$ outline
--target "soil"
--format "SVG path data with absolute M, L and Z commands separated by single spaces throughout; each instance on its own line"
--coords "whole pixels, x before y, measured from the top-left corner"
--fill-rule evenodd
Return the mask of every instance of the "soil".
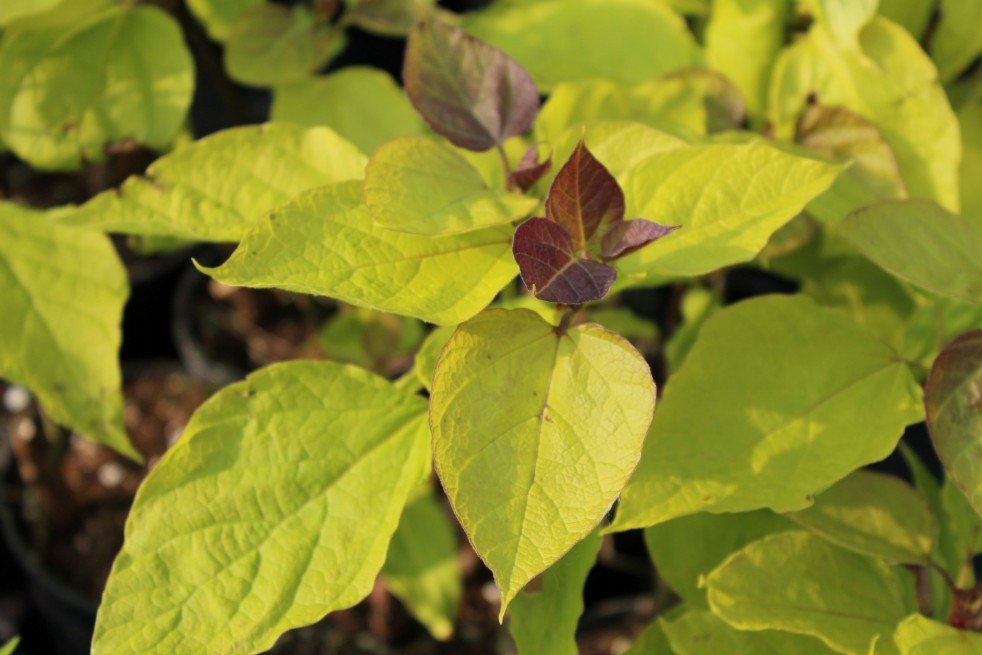
M 3 497 L 15 506 L 25 528 L 25 539 L 45 569 L 85 597 L 95 600 L 100 597 L 116 554 L 122 545 L 125 520 L 137 488 L 168 447 L 174 443 L 193 412 L 209 396 L 209 389 L 182 373 L 162 370 L 142 372 L 124 384 L 124 422 L 128 435 L 147 462 L 141 466 L 77 434 L 68 435 L 62 452 L 45 437 L 43 425 L 31 406 L 10 417 L 10 439 L 22 485 L 6 489 Z

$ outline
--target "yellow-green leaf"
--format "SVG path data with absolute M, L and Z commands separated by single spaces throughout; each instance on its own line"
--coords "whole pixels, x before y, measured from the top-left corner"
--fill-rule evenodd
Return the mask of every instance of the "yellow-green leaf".
M 738 630 L 710 612 L 703 610 L 693 610 L 675 618 L 659 620 L 674 652 L 680 655 L 832 655 L 836 652 L 815 638 L 777 630 L 747 631 Z
M 262 214 L 288 201 L 302 191 L 336 182 L 363 178 L 366 159 L 356 147 L 327 128 L 308 128 L 280 123 L 228 129 L 184 147 L 156 161 L 144 175 L 129 178 L 118 191 L 112 190 L 96 196 L 71 217 L 74 222 L 108 231 L 147 235 L 166 235 L 201 241 L 239 241 Z
M 539 200 L 496 188 L 489 188 L 479 172 L 451 147 L 426 137 L 405 137 L 388 142 L 377 150 L 365 169 L 364 200 L 377 226 L 388 229 L 418 235 L 439 236 L 463 233 L 512 222 L 528 215 L 538 204 Z
M 806 508 L 814 496 L 863 465 L 883 458 L 893 450 L 905 426 L 923 419 L 919 390 L 905 364 L 890 350 L 841 313 L 819 307 L 806 297 L 773 295 L 751 299 L 718 311 L 705 322 L 687 359 L 666 385 L 638 470 L 624 491 L 612 529 L 620 530 L 650 525 L 699 511 L 734 512 L 768 507 L 782 513 Z
M 434 376 L 430 402 L 430 420 L 436 469 L 457 515 L 477 552 L 490 568 L 502 593 L 502 614 L 520 589 L 594 529 L 623 487 L 635 467 L 655 402 L 655 389 L 647 364 L 626 340 L 592 323 L 561 331 L 530 310 L 487 310 L 459 327 L 444 348 Z
M 817 637 L 835 651 L 852 655 L 867 655 L 874 641 L 889 642 L 897 623 L 912 611 L 898 576 L 880 561 L 842 549 L 806 532 L 783 532 L 754 542 L 732 556 L 707 578 L 708 597 L 712 612 L 739 630 L 780 630 Z
M 982 19 L 982 0 L 941 0 L 940 17 L 930 42 L 930 52 L 937 65 L 942 81 L 947 82 L 956 78 L 982 51 L 982 30 L 978 29 Z
M 423 124 L 410 105 L 403 91 L 386 71 L 364 66 L 351 66 L 326 76 L 314 77 L 298 83 L 275 88 L 270 120 L 289 122 L 311 127 L 320 126 L 329 127 L 356 146 L 366 155 L 371 155 L 381 144 L 398 137 L 422 134 Z
M 123 405 L 118 357 L 123 309 L 129 290 L 126 273 L 109 239 L 98 232 L 63 226 L 53 217 L 6 202 L 0 204 L 0 294 L 3 298 L 0 325 L 0 376 L 28 387 L 38 398 L 43 409 L 53 420 L 129 456 L 138 458 L 124 431 L 122 417 Z
M 446 343 L 452 335 L 456 326 L 452 325 L 439 326 L 429 333 L 415 354 L 413 371 L 419 381 L 429 391 L 433 376 L 440 353 Z
M 442 237 L 426 237 L 377 228 L 362 201 L 360 182 L 348 182 L 310 190 L 259 220 L 247 234 L 231 257 L 220 267 L 202 270 L 225 284 L 258 288 L 274 287 L 297 292 L 329 296 L 371 309 L 410 316 L 438 324 L 456 324 L 477 314 L 518 271 L 511 254 L 512 230 L 507 226 Z
M 253 7 L 263 4 L 265 0 L 187 0 L 187 6 L 198 21 L 202 23 L 209 36 L 216 41 L 224 42 L 228 37 L 231 27 L 238 17 Z
M 893 637 L 901 655 L 982 655 L 982 634 L 969 630 L 961 630 L 919 614 L 912 614 L 901 622 L 897 627 Z
M 126 526 L 126 540 L 111 573 L 97 619 L 92 655 L 167 654 L 201 651 L 218 655 L 265 652 L 285 630 L 315 622 L 330 611 L 354 605 L 371 591 L 409 492 L 424 479 L 430 465 L 424 401 L 359 368 L 326 362 L 299 361 L 271 366 L 219 392 L 195 413 L 177 444 L 163 457 L 140 488 Z

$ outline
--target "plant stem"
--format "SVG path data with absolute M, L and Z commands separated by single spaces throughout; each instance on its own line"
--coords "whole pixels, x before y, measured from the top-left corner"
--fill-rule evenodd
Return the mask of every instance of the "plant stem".
M 496 144 L 496 149 L 499 155 L 504 173 L 505 183 L 505 187 L 507 191 L 514 191 L 514 185 L 511 179 L 512 170 L 510 166 L 506 152 L 501 144 Z

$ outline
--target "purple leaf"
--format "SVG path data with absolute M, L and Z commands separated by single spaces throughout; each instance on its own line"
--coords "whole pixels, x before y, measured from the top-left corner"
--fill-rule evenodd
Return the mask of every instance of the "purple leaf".
M 567 162 L 562 167 L 552 185 L 546 201 L 546 217 L 562 226 L 572 238 L 578 250 L 584 248 L 595 234 L 605 232 L 608 226 L 623 219 L 625 202 L 623 193 L 614 177 L 590 152 L 581 140 Z
M 529 75 L 519 64 L 497 49 L 468 35 L 460 29 L 435 21 L 418 21 L 409 33 L 403 75 L 406 91 L 412 104 L 432 129 L 458 146 L 477 151 L 483 151 L 501 144 L 508 138 L 527 132 L 539 110 L 538 93 Z
M 551 169 L 552 165 L 551 153 L 541 162 L 538 161 L 538 156 L 539 148 L 537 143 L 529 148 L 523 156 L 516 168 L 509 175 L 509 179 L 512 184 L 525 192 L 533 186 Z
M 609 266 L 580 257 L 572 238 L 561 225 L 544 218 L 532 218 L 520 225 L 516 231 L 513 243 L 513 253 L 520 269 L 522 280 L 535 297 L 550 302 L 565 304 L 579 304 L 600 299 L 608 292 L 616 277 L 616 271 Z
M 613 259 L 631 253 L 652 242 L 680 228 L 680 225 L 667 226 L 644 219 L 633 219 L 615 223 L 604 236 L 602 242 L 601 257 L 605 259 Z

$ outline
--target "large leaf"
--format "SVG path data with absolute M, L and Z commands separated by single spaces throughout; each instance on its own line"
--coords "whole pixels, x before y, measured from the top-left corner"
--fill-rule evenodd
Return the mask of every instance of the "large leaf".
M 982 516 L 982 468 L 978 463 L 982 453 L 982 330 L 975 330 L 964 334 L 945 347 L 934 363 L 925 390 L 925 402 L 928 425 L 935 448 L 951 479 L 966 496 L 978 513 Z
M 683 20 L 668 8 L 647 0 L 501 0 L 485 10 L 467 15 L 463 25 L 467 31 L 501 49 L 513 57 L 527 69 L 541 90 L 548 91 L 558 83 L 601 78 L 628 85 L 641 83 L 663 74 L 700 63 L 701 54 Z
M 676 233 L 619 261 L 617 267 L 620 275 L 641 280 L 650 275 L 701 275 L 725 266 L 750 260 L 763 248 L 771 235 L 801 210 L 807 202 L 827 189 L 841 169 L 832 165 L 787 154 L 761 143 L 750 143 L 745 145 L 713 145 L 676 149 L 654 155 L 632 168 L 622 181 L 627 202 L 627 215 L 644 217 L 663 224 L 683 226 Z
M 904 481 L 890 475 L 860 469 L 820 495 L 813 506 L 788 516 L 814 533 L 850 550 L 882 559 L 892 563 L 929 564 L 937 542 L 937 523 L 924 497 Z
M 52 217 L 8 203 L 0 203 L 0 288 L 3 299 L 0 326 L 0 376 L 28 387 L 38 398 L 44 411 L 55 421 L 130 456 L 139 457 L 125 435 L 122 418 L 123 407 L 118 361 L 123 307 L 129 292 L 126 273 L 109 239 L 98 232 L 62 226 Z
M 601 536 L 593 534 L 577 544 L 558 562 L 545 571 L 541 577 L 541 587 L 534 590 L 526 589 L 517 596 L 511 604 L 509 630 L 515 640 L 519 655 L 578 655 L 579 651 L 575 638 L 576 628 L 584 607 L 583 586 L 596 558 L 601 545 Z
M 960 156 L 958 125 L 944 92 L 938 82 L 936 70 L 919 45 L 904 29 L 881 17 L 876 17 L 860 31 L 859 49 L 843 49 L 821 25 L 817 26 L 783 52 L 775 67 L 771 95 L 771 118 L 779 137 L 790 138 L 799 117 L 807 105 L 816 98 L 822 105 L 845 107 L 872 121 L 894 150 L 907 189 L 911 196 L 935 199 L 950 210 L 958 210 L 957 168 Z
M 930 41 L 930 52 L 936 63 L 941 79 L 946 82 L 955 79 L 982 51 L 982 30 L 977 29 L 982 20 L 982 0 L 942 0 L 940 16 L 936 29 Z
M 111 573 L 97 620 L 92 654 L 255 653 L 266 651 L 283 631 L 317 621 L 328 612 L 355 604 L 370 592 L 409 493 L 427 474 L 429 457 L 424 401 L 361 369 L 327 362 L 300 361 L 271 366 L 219 392 L 196 412 L 178 443 L 164 456 L 140 488 L 126 525 L 126 540 Z
M 717 312 L 706 321 L 690 354 L 666 386 L 639 468 L 623 493 L 613 530 L 645 526 L 699 511 L 732 512 L 768 507 L 782 513 L 810 506 L 813 497 L 863 464 L 882 459 L 893 450 L 905 426 L 921 419 L 920 394 L 905 364 L 891 351 L 841 313 L 817 307 L 810 299 L 797 296 L 766 296 L 745 301 Z
M 163 11 L 153 6 L 116 6 L 92 12 L 73 22 L 5 32 L 0 51 L 0 138 L 12 151 L 35 167 L 48 170 L 70 170 L 79 168 L 84 160 L 104 160 L 104 145 L 114 142 L 134 141 L 160 150 L 169 144 L 184 121 L 194 85 L 193 64 L 177 23 Z
M 512 230 L 505 226 L 444 237 L 426 237 L 396 232 L 375 226 L 366 207 L 361 203 L 361 183 L 347 182 L 308 191 L 260 220 L 246 235 L 234 254 L 221 267 L 203 270 L 225 284 L 260 288 L 275 287 L 297 292 L 330 296 L 357 305 L 441 324 L 457 324 L 480 312 L 517 272 L 511 253 Z
M 782 516 L 768 510 L 760 510 L 752 512 L 719 514 L 702 513 L 681 517 L 644 529 L 645 543 L 660 579 L 668 584 L 687 604 L 697 607 L 708 607 L 705 589 L 700 585 L 702 578 L 713 570 L 730 555 L 750 543 L 770 534 L 798 528 L 793 522 Z
M 460 147 L 480 152 L 502 144 L 507 138 L 522 134 L 530 128 L 539 108 L 538 92 L 525 70 L 517 63 L 495 48 L 474 38 L 457 28 L 435 21 L 419 21 L 410 32 L 406 52 L 403 77 L 409 99 L 432 129 Z
M 430 402 L 430 420 L 436 469 L 458 517 L 477 552 L 493 572 L 502 594 L 502 614 L 520 589 L 594 529 L 621 490 L 636 465 L 654 405 L 654 386 L 647 364 L 626 340 L 592 323 L 562 331 L 529 310 L 494 310 L 485 311 L 459 327 L 444 348 L 434 376 Z
M 392 539 L 382 572 L 387 588 L 404 602 L 411 613 L 438 639 L 446 639 L 451 636 L 461 597 L 463 584 L 456 535 L 447 512 L 434 495 L 431 484 L 429 480 L 420 487 L 407 504 Z
M 712 14 L 705 33 L 707 62 L 710 67 L 721 72 L 734 81 L 742 93 L 750 112 L 756 115 L 762 114 L 765 109 L 772 67 L 784 42 L 785 24 L 792 9 L 792 0 L 765 0 L 761 2 L 746 2 L 742 0 L 714 0 Z
M 842 549 L 806 532 L 786 532 L 767 537 L 749 545 L 726 561 L 706 579 L 711 610 L 732 626 L 744 630 L 781 630 L 816 637 L 838 652 L 854 655 L 867 655 L 874 640 L 889 641 L 897 623 L 912 611 L 898 577 L 882 562 Z
M 659 620 L 674 652 L 680 655 L 830 655 L 836 653 L 815 638 L 777 630 L 749 631 L 739 631 L 708 611 L 697 610 L 687 612 L 676 618 Z
M 210 37 L 215 40 L 223 42 L 227 39 L 231 28 L 237 18 L 252 8 L 263 4 L 265 0 L 187 0 L 187 5 L 197 20 L 201 22 Z
M 901 655 L 982 655 L 982 634 L 968 630 L 960 630 L 949 625 L 930 619 L 919 614 L 913 614 L 901 622 L 897 627 L 893 637 Z
M 819 24 L 823 26 L 843 50 L 859 49 L 860 32 L 870 21 L 876 13 L 878 0 L 803 0 L 802 4 L 807 8 Z
M 423 124 L 412 108 L 401 89 L 386 71 L 364 66 L 350 66 L 326 76 L 317 77 L 295 84 L 275 88 L 270 120 L 290 122 L 311 127 L 318 126 L 329 127 L 356 146 L 367 155 L 371 155 L 380 145 L 394 138 L 422 134 Z
M 6 0 L 0 7 L 0 26 L 4 26 L 15 20 L 44 12 L 53 9 L 65 0 Z
M 268 124 L 226 130 L 200 140 L 158 160 L 149 167 L 145 175 L 130 177 L 118 191 L 108 191 L 89 201 L 71 219 L 79 224 L 97 227 L 106 231 L 148 235 L 166 235 L 201 241 L 238 241 L 262 214 L 288 201 L 302 191 L 331 183 L 362 178 L 366 159 L 354 146 L 327 128 L 304 128 L 292 125 Z
M 419 235 L 437 236 L 462 233 L 508 223 L 528 215 L 539 204 L 537 199 L 508 192 L 501 188 L 490 188 L 476 169 L 450 146 L 425 137 L 405 137 L 388 142 L 377 150 L 365 170 L 364 198 L 376 224 L 387 229 Z
M 961 217 L 951 214 L 930 201 L 912 199 L 899 201 L 886 201 L 852 213 L 841 225 L 841 233 L 876 264 L 893 274 L 914 284 L 939 294 L 964 301 L 982 304 L 982 234 Z
M 338 49 L 338 37 L 327 27 L 319 24 L 310 10 L 301 5 L 290 8 L 279 4 L 269 3 L 256 6 L 239 15 L 232 24 L 227 36 L 224 53 L 226 70 L 232 79 L 243 84 L 260 87 L 283 85 L 301 82 L 321 68 Z

